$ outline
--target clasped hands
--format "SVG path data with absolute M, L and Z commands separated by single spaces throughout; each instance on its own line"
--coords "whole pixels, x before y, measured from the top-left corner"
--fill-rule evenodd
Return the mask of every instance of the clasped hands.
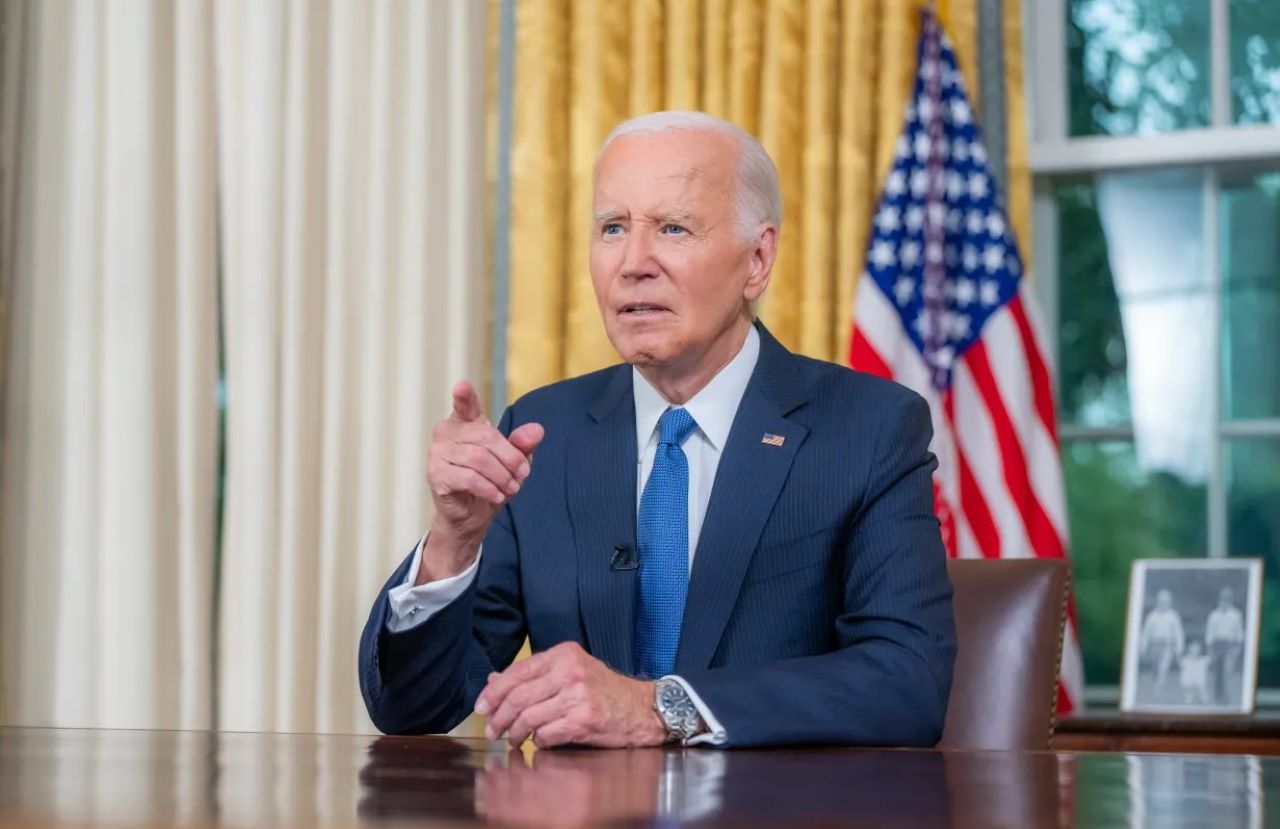
M 655 690 L 654 682 L 634 679 L 616 673 L 573 642 L 566 642 L 517 662 L 504 672 L 491 674 L 475 705 L 476 712 L 489 718 L 484 732 L 490 741 L 504 737 L 515 747 L 531 736 L 539 748 L 573 744 L 606 747 L 660 746 L 667 738 L 666 728 L 653 707 Z

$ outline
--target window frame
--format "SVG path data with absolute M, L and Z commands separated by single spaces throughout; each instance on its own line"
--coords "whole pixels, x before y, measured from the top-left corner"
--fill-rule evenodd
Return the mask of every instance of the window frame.
M 1067 0 L 1022 0 L 1023 42 L 1029 136 L 1029 162 L 1033 187 L 1032 222 L 1033 233 L 1032 288 L 1042 310 L 1056 365 L 1060 322 L 1058 294 L 1059 277 L 1058 211 L 1054 191 L 1058 184 L 1070 178 L 1124 170 L 1181 169 L 1201 172 L 1203 245 L 1211 308 L 1210 341 L 1219 345 L 1212 367 L 1210 398 L 1211 447 L 1206 482 L 1207 557 L 1224 558 L 1229 554 L 1225 446 L 1228 439 L 1280 436 L 1280 418 L 1224 420 L 1222 393 L 1222 262 L 1220 212 L 1223 174 L 1229 170 L 1280 170 L 1280 129 L 1272 125 L 1234 125 L 1230 86 L 1230 0 L 1201 0 L 1210 4 L 1210 126 L 1151 135 L 1071 137 L 1068 128 L 1069 95 L 1066 30 Z M 1059 426 L 1059 444 L 1110 439 L 1134 440 L 1133 427 L 1090 427 L 1064 423 Z M 1118 686 L 1086 684 L 1086 705 L 1113 707 L 1119 703 Z M 1259 707 L 1280 707 L 1280 688 L 1258 688 L 1257 700 Z

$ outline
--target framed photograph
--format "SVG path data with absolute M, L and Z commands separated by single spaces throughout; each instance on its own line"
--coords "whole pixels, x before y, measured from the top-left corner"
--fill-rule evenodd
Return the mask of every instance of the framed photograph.
M 1248 714 L 1253 712 L 1256 686 L 1262 579 L 1261 559 L 1150 559 L 1134 561 L 1131 571 L 1120 708 L 1127 712 L 1206 714 Z

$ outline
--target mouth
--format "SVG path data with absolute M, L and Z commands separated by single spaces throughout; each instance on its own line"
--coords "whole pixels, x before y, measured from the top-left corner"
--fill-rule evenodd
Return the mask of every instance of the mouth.
M 619 312 L 619 316 L 626 318 L 641 318 L 655 316 L 659 314 L 671 312 L 669 308 L 655 303 L 638 303 L 629 303 L 620 307 Z

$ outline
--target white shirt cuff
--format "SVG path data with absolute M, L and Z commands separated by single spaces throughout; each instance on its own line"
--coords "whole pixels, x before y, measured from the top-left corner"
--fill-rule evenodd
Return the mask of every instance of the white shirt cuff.
M 385 626 L 391 633 L 399 633 L 422 624 L 463 594 L 474 580 L 480 559 L 480 552 L 469 567 L 458 575 L 416 586 L 414 582 L 419 569 L 426 536 L 424 535 L 417 545 L 404 582 L 388 591 L 390 613 Z
M 675 675 L 669 675 L 665 678 L 678 682 L 688 695 L 695 706 L 707 727 L 707 731 L 694 737 L 689 740 L 689 745 L 722 745 L 727 742 L 727 733 L 708 707 L 693 688 L 684 680 L 680 677 Z

